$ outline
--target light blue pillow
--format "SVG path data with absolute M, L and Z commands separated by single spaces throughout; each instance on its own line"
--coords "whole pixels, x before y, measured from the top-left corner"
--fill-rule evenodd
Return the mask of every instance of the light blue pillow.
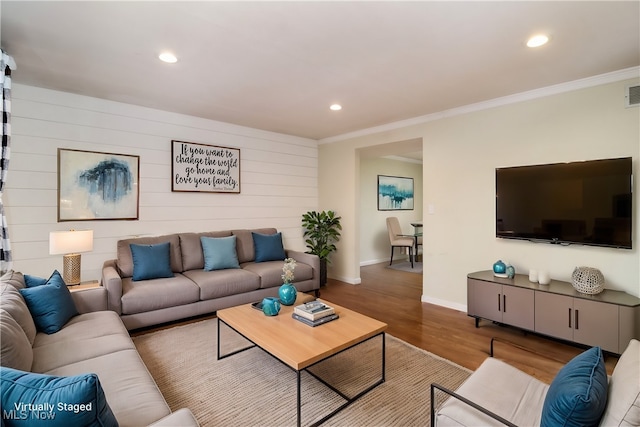
M 283 260 L 286 258 L 285 252 L 282 241 L 282 236 L 280 232 L 270 235 L 268 235 L 252 232 L 255 254 L 255 262 L 261 262 Z
M 202 236 L 200 237 L 204 258 L 204 270 L 209 271 L 225 269 L 235 269 L 240 268 L 236 251 L 236 235 L 233 236 L 217 238 Z
M 86 374 L 70 377 L 62 377 L 26 372 L 4 367 L 0 367 L 1 400 L 4 420 L 7 427 L 18 426 L 33 426 L 40 425 L 49 427 L 92 426 L 117 427 L 118 423 L 106 400 L 102 387 L 96 374 Z M 5 417 L 6 414 L 15 414 L 14 418 Z M 29 404 L 33 405 L 34 409 L 23 406 Z M 16 412 L 8 412 L 14 408 Z
M 132 279 L 136 281 L 153 279 L 175 277 L 171 268 L 170 251 L 170 241 L 153 245 L 147 244 L 130 244 L 133 263 L 133 275 Z
M 607 402 L 608 384 L 606 369 L 600 347 L 594 347 L 575 357 L 560 370 L 550 385 L 543 406 L 541 422 L 541 427 L 550 427 L 561 426 L 572 427 L 597 426 L 603 414 Z
M 56 269 L 44 285 L 25 288 L 19 290 L 23 297 L 32 316 L 37 329 L 47 334 L 51 334 L 59 331 L 70 319 L 78 314 L 74 301 L 64 281 Z

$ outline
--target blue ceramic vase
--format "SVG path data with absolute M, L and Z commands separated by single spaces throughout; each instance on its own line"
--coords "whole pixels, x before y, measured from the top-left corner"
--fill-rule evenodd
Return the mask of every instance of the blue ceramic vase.
M 268 297 L 263 299 L 262 304 L 262 310 L 265 315 L 270 316 L 275 316 L 279 313 L 280 309 L 280 303 L 278 298 L 272 297 Z
M 283 305 L 290 306 L 294 304 L 296 300 L 297 295 L 297 291 L 294 285 L 290 283 L 286 283 L 280 286 L 278 294 L 280 301 Z
M 498 274 L 502 275 L 506 274 L 506 267 L 505 263 L 501 260 L 499 260 L 493 264 L 493 270 L 494 274 Z

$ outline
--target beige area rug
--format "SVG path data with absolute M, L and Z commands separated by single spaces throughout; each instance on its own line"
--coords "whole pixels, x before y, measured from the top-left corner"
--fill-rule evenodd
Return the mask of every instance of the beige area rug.
M 195 323 L 134 337 L 134 343 L 172 410 L 187 407 L 193 412 L 202 426 L 289 426 L 296 424 L 296 373 L 257 347 L 221 360 L 216 360 L 217 331 L 217 318 Z M 323 424 L 325 426 L 429 426 L 430 384 L 436 382 L 455 390 L 470 374 L 468 370 L 386 334 L 386 381 Z M 381 370 L 381 337 L 377 337 L 321 363 L 313 368 L 314 372 L 351 397 L 379 378 Z M 311 424 L 345 402 L 308 373 L 302 372 L 302 425 Z M 242 347 L 248 342 L 223 325 L 221 332 L 223 353 Z
M 403 271 L 422 274 L 423 270 L 423 266 L 422 262 L 414 262 L 413 269 L 410 262 L 406 261 L 407 262 L 396 263 L 391 265 L 387 265 L 387 269 L 388 268 L 401 271 Z

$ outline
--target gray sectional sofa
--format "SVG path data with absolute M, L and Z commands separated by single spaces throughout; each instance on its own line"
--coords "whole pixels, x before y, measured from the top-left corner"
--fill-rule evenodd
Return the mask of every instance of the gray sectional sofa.
M 319 291 L 320 262 L 318 256 L 281 248 L 283 255 L 278 259 L 270 260 L 269 251 L 274 248 L 260 244 L 256 247 L 254 233 L 273 242 L 280 236 L 275 228 L 262 228 L 191 233 L 179 233 L 160 236 L 134 238 L 117 241 L 117 259 L 106 261 L 103 266 L 102 283 L 108 293 L 108 307 L 120 316 L 126 327 L 130 330 L 215 312 L 220 309 L 261 300 L 268 296 L 277 296 L 278 289 L 282 283 L 282 269 L 284 256 L 297 260 L 294 284 L 299 292 Z M 164 277 L 136 280 L 136 261 L 131 244 L 155 246 L 169 242 L 169 274 Z M 206 270 L 205 265 L 209 258 L 203 250 L 202 238 L 230 239 L 235 241 L 236 267 Z
M 26 288 L 22 273 L 11 272 L 2 277 L 0 285 L 0 337 L 2 376 L 3 425 L 32 425 L 34 417 L 49 416 L 53 419 L 50 423 L 39 421 L 44 425 L 78 425 L 87 423 L 79 420 L 88 415 L 82 407 L 78 413 L 61 410 L 58 404 L 85 403 L 86 401 L 77 402 L 69 397 L 73 393 L 48 381 L 65 380 L 71 377 L 96 375 L 111 413 L 105 418 L 116 419 L 119 426 L 199 426 L 190 410 L 182 409 L 172 413 L 139 355 L 127 331 L 118 315 L 112 311 L 106 310 L 106 292 L 104 288 L 88 289 L 70 293 L 78 313 L 70 318 L 59 331 L 49 334 L 38 331 L 26 302 L 20 290 Z M 36 403 L 35 397 L 25 397 L 35 390 L 49 404 L 55 405 L 51 410 L 39 411 L 13 405 Z M 69 390 L 77 390 L 79 382 L 69 385 Z M 116 425 L 112 422 L 104 424 L 94 421 L 89 425 Z

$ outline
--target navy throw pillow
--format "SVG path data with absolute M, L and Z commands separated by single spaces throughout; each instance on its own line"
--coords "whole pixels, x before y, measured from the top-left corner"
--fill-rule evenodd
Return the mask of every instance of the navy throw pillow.
M 0 366 L 1 401 L 3 412 L 4 423 L 7 427 L 18 426 L 33 426 L 40 425 L 49 427 L 92 426 L 117 427 L 118 423 L 107 401 L 97 375 L 92 373 L 69 377 L 62 377 L 26 372 Z M 5 417 L 5 412 L 16 415 L 12 418 Z M 8 412 L 14 408 L 16 412 Z
M 153 279 L 175 277 L 171 268 L 170 255 L 170 242 L 165 242 L 153 245 L 147 244 L 142 245 L 138 244 L 130 244 L 133 263 L 133 280 L 136 281 Z
M 261 262 L 283 260 L 287 257 L 286 256 L 282 241 L 282 236 L 280 232 L 270 235 L 268 235 L 252 232 L 255 254 L 255 262 Z
M 604 412 L 606 406 L 608 393 L 608 381 L 604 361 L 600 347 L 593 347 L 577 356 L 567 363 L 558 373 L 550 385 L 543 406 L 541 422 L 541 427 L 550 427 L 561 426 L 572 427 L 597 426 Z
M 43 285 L 36 286 L 20 289 L 22 295 L 32 316 L 37 329 L 42 332 L 49 334 L 57 332 L 73 317 L 79 314 L 69 290 L 57 269 Z

